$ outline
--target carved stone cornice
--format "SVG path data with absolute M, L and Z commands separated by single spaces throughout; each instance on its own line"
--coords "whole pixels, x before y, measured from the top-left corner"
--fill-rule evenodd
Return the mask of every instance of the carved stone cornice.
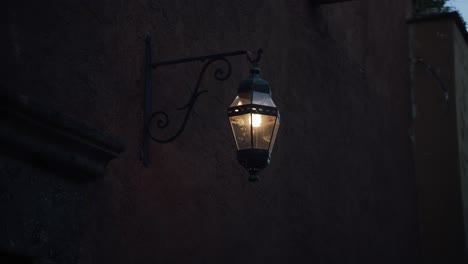
M 108 162 L 118 156 L 124 149 L 123 144 L 109 135 L 44 106 L 25 96 L 8 93 L 0 93 L 0 152 L 30 162 L 43 168 L 58 170 L 63 174 L 81 178 L 90 178 L 103 175 Z

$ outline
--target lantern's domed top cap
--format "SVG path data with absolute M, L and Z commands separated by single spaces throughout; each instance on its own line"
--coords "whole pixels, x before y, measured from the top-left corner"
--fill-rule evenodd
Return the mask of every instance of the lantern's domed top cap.
M 256 67 L 250 69 L 250 75 L 248 79 L 241 81 L 238 91 L 240 93 L 250 92 L 254 91 L 259 92 L 266 93 L 270 94 L 270 90 L 269 83 L 265 80 L 261 78 L 260 73 L 260 68 Z

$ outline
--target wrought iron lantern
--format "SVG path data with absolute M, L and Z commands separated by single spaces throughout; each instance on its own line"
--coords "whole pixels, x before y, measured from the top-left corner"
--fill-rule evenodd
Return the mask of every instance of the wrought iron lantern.
M 150 162 L 149 144 L 150 140 L 160 143 L 169 143 L 179 137 L 184 130 L 194 106 L 199 96 L 208 90 L 200 90 L 203 78 L 209 66 L 215 63 L 224 63 L 225 69 L 218 67 L 214 73 L 215 80 L 226 81 L 231 76 L 231 64 L 227 58 L 236 56 L 245 55 L 252 66 L 250 77 L 240 83 L 237 97 L 228 109 L 228 115 L 237 148 L 237 157 L 241 165 L 246 168 L 250 175 L 249 181 L 258 181 L 258 172 L 270 163 L 270 157 L 279 126 L 279 113 L 272 99 L 269 84 L 260 77 L 260 71 L 257 67 L 261 58 L 262 50 L 258 50 L 256 58 L 252 58 L 252 54 L 245 50 L 172 60 L 152 63 L 151 37 L 148 35 L 146 39 L 146 68 L 143 126 L 142 159 L 145 166 L 149 166 Z M 173 135 L 163 139 L 155 134 L 153 128 L 164 130 L 170 124 L 169 115 L 164 111 L 153 111 L 151 101 L 152 96 L 151 79 L 151 71 L 160 67 L 200 61 L 204 63 L 197 81 L 188 102 L 178 110 L 185 112 L 183 122 Z
M 280 115 L 276 106 L 271 97 L 271 92 L 268 82 L 261 78 L 259 68 L 255 67 L 250 70 L 250 74 L 249 78 L 241 82 L 238 89 L 238 94 L 231 105 L 228 109 L 228 115 L 237 148 L 237 158 L 239 162 L 249 173 L 249 181 L 257 181 L 259 171 L 269 165 L 272 151 L 275 141 L 280 123 Z

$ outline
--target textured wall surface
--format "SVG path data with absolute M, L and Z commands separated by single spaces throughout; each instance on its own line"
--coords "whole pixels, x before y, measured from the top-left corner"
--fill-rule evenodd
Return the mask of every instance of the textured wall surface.
M 416 197 L 412 161 L 411 143 L 408 133 L 411 121 L 408 64 L 408 44 L 406 19 L 411 10 L 409 0 L 355 1 L 318 6 L 311 1 L 225 1 L 215 0 L 193 1 L 180 0 L 168 1 L 60 1 L 12 1 L 7 4 L 6 48 L 1 51 L 9 66 L 0 82 L 1 87 L 33 97 L 90 125 L 111 133 L 125 142 L 126 151 L 110 164 L 105 177 L 92 182 L 83 190 L 89 202 L 82 202 L 80 237 L 67 262 L 92 263 L 274 263 L 414 263 L 417 256 Z M 274 99 L 281 112 L 282 122 L 270 166 L 262 172 L 260 182 L 254 184 L 248 183 L 246 173 L 235 159 L 235 147 L 226 117 L 226 108 L 235 96 L 238 82 L 248 74 L 248 65 L 243 58 L 232 58 L 233 72 L 229 81 L 221 83 L 207 76 L 203 86 L 210 92 L 200 97 L 184 134 L 176 142 L 151 145 L 152 166 L 144 169 L 140 159 L 144 73 L 144 38 L 148 32 L 153 35 L 154 61 L 235 50 L 263 48 L 266 52 L 261 64 L 263 77 L 270 82 Z M 163 68 L 153 73 L 154 105 L 169 110 L 184 104 L 197 76 L 199 64 Z M 11 211 L 5 221 L 21 221 Z M 35 197 L 33 193 L 17 193 L 17 196 Z M 16 247 L 15 251 L 26 252 L 26 248 Z M 31 232 L 24 229 L 25 238 Z
M 455 70 L 454 74 L 455 82 L 455 89 L 457 113 L 457 125 L 459 153 L 460 179 L 463 202 L 464 225 L 465 241 L 465 254 L 468 253 L 468 232 L 468 137 L 467 139 L 468 133 L 467 129 L 468 121 L 468 50 L 467 39 L 465 39 L 458 27 L 454 26 L 453 28 L 454 40 L 454 64 Z
M 415 164 L 418 187 L 418 206 L 420 226 L 421 255 L 423 263 L 466 263 L 463 206 L 463 195 L 462 190 L 466 189 L 463 168 L 465 166 L 463 157 L 465 149 L 464 114 L 466 86 L 462 86 L 467 75 L 462 64 L 466 64 L 466 41 L 459 32 L 462 27 L 458 27 L 453 16 L 436 16 L 411 23 L 410 28 L 412 55 L 414 60 L 421 58 L 425 63 L 414 64 L 413 85 L 415 101 L 415 119 L 414 123 L 415 139 Z M 447 103 L 442 88 L 447 89 L 448 95 Z
M 68 178 L 60 178 L 51 173 L 40 171 L 28 164 L 6 156 L 1 155 L 0 170 L 0 208 L 2 212 L 0 231 L 0 260 L 4 263 L 15 263 L 11 257 L 6 258 L 4 254 L 20 256 L 26 256 L 36 263 L 77 263 L 79 258 L 78 246 L 82 235 L 80 228 L 83 220 L 83 213 L 87 206 L 87 196 L 89 185 L 73 181 Z

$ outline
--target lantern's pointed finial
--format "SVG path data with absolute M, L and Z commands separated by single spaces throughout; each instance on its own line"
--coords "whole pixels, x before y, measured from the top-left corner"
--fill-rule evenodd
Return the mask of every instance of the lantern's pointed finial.
M 259 171 L 257 170 L 249 170 L 249 176 L 248 180 L 251 182 L 257 182 L 259 179 Z

